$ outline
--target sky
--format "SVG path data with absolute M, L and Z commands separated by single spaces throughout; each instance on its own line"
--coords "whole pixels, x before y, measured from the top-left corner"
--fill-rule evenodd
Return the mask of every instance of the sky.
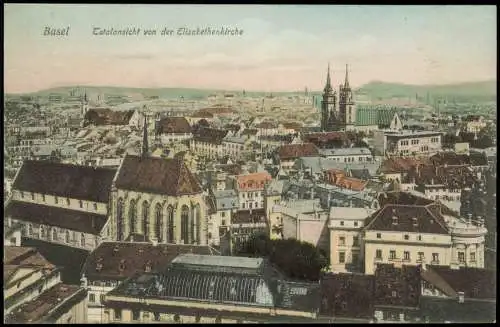
M 332 84 L 337 85 L 343 82 L 347 63 L 349 67 L 350 84 L 355 87 L 373 81 L 413 84 L 443 84 L 496 79 L 496 6 L 416 6 L 236 5 L 198 5 L 4 4 L 4 91 L 8 93 L 32 92 L 53 87 L 75 85 L 142 87 L 206 88 L 210 89 L 274 91 L 320 90 L 324 86 L 328 63 L 331 67 Z M 175 34 L 180 27 L 219 29 L 223 27 L 244 30 L 240 36 L 163 36 L 159 34 L 163 28 L 173 29 Z M 110 36 L 93 35 L 94 28 L 121 29 L 126 27 L 158 30 L 158 35 Z M 43 36 L 46 27 L 55 28 L 69 28 L 69 36 Z

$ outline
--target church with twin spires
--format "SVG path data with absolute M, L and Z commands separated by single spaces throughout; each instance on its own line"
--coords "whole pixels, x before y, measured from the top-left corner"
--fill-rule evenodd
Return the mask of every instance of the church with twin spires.
M 330 74 L 330 67 L 328 64 L 327 80 L 323 92 L 321 104 L 321 129 L 323 132 L 338 131 L 343 131 L 355 129 L 356 115 L 356 111 L 354 103 L 352 90 L 349 84 L 348 73 L 348 67 L 346 64 L 346 71 L 344 84 L 339 84 L 339 92 L 337 98 L 337 92 L 332 88 Z

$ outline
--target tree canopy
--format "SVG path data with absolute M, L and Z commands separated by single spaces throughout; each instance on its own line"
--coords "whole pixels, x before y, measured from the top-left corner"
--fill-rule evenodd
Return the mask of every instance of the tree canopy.
M 317 281 L 320 277 L 322 270 L 329 266 L 329 258 L 324 252 L 312 244 L 294 239 L 283 239 L 271 240 L 267 234 L 259 233 L 251 236 L 249 240 L 241 245 L 236 251 L 236 256 L 262 257 L 266 257 L 274 264 L 288 277 L 294 279 L 312 281 Z

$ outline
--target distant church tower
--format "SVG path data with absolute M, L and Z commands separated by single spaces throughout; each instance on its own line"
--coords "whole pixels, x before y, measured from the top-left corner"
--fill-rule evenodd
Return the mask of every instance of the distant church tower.
M 145 158 L 149 156 L 148 134 L 147 126 L 148 122 L 148 118 L 145 112 L 144 114 L 144 118 L 143 137 L 142 147 L 141 156 L 143 158 Z
M 322 112 L 321 121 L 321 127 L 322 131 L 331 131 L 335 130 L 336 116 L 336 93 L 333 89 L 331 85 L 330 74 L 330 65 L 328 65 L 327 79 L 323 94 L 321 105 Z
M 82 99 L 81 106 L 81 114 L 83 118 L 89 109 L 89 103 L 86 92 L 85 93 Z
M 344 85 L 340 85 L 339 96 L 339 128 L 342 130 L 353 129 L 356 119 L 355 104 L 354 102 L 352 90 L 349 84 L 348 70 L 348 66 L 346 63 L 346 71 Z

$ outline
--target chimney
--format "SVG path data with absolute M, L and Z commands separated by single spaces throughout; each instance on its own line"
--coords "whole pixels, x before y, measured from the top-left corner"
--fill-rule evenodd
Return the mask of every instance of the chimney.
M 461 292 L 457 292 L 458 302 L 459 303 L 464 303 L 465 297 L 464 292 L 460 291 Z

